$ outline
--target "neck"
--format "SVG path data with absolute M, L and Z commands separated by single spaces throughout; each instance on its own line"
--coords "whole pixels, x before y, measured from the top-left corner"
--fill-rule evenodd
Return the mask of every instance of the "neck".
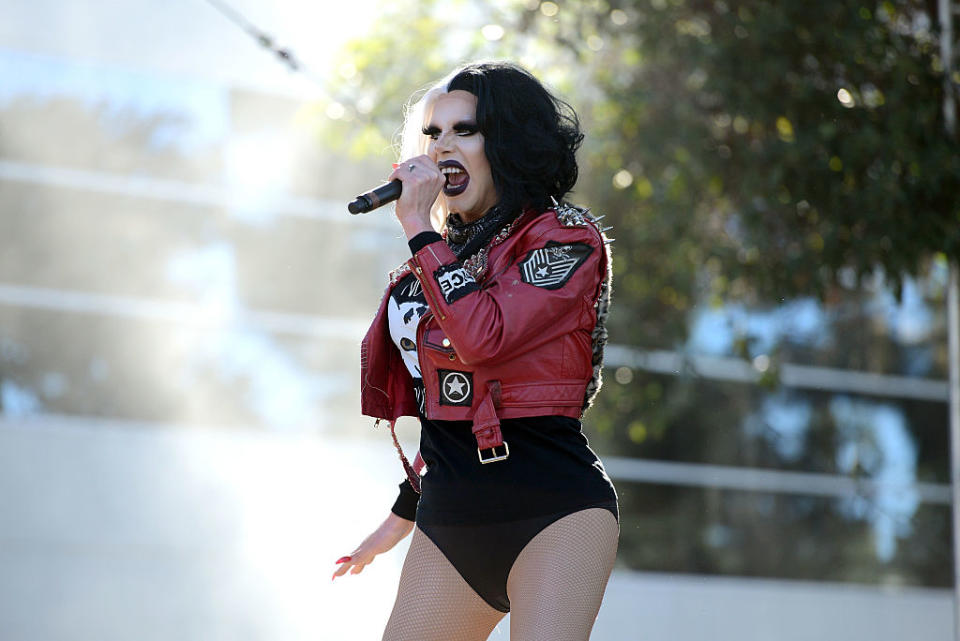
M 464 258 L 474 252 L 501 226 L 505 218 L 497 207 L 493 207 L 483 215 L 464 223 L 460 213 L 453 212 L 448 215 L 446 229 L 446 238 L 448 243 L 454 250 L 460 258 Z

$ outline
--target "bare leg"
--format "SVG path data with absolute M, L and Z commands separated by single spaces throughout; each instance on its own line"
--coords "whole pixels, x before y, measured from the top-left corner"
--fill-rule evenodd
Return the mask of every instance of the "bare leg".
M 484 641 L 505 614 L 491 607 L 471 588 L 437 547 L 419 528 L 415 528 L 412 541 L 402 569 L 397 598 L 382 641 Z
M 618 523 L 612 513 L 606 509 L 590 508 L 566 516 L 551 524 L 535 536 L 524 548 L 513 565 L 508 579 L 507 590 L 511 605 L 511 639 L 518 641 L 583 641 L 589 638 L 615 560 L 619 531 Z

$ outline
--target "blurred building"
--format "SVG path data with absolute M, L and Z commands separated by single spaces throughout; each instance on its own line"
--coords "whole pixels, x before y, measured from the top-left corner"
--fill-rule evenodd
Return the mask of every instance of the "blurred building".
M 303 102 L 241 90 L 8 52 L 3 61 L 5 79 L 0 137 L 4 251 L 0 260 L 4 372 L 0 400 L 7 416 L 38 412 L 194 424 L 287 427 L 318 432 L 347 431 L 356 417 L 357 344 L 382 290 L 384 273 L 402 259 L 388 215 L 353 217 L 346 213 L 344 198 L 377 179 L 371 173 L 323 152 L 312 133 L 316 117 Z

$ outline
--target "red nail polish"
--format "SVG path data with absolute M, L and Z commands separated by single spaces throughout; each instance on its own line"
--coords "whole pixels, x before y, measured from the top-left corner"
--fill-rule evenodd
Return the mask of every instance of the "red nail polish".
M 343 556 L 334 563 L 338 564 L 351 561 L 351 556 Z
M 392 168 L 395 169 L 400 165 L 397 163 L 392 163 Z

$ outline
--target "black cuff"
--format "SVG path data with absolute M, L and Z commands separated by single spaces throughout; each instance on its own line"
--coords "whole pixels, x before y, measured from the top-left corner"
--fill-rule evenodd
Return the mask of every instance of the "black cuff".
M 400 490 L 399 495 L 390 511 L 400 517 L 410 521 L 415 521 L 417 507 L 419 500 L 419 495 L 410 484 L 409 480 L 405 479 L 399 486 Z
M 438 233 L 434 231 L 425 231 L 420 233 L 408 240 L 408 245 L 411 251 L 414 255 L 424 247 L 437 241 L 443 240 L 442 236 Z

